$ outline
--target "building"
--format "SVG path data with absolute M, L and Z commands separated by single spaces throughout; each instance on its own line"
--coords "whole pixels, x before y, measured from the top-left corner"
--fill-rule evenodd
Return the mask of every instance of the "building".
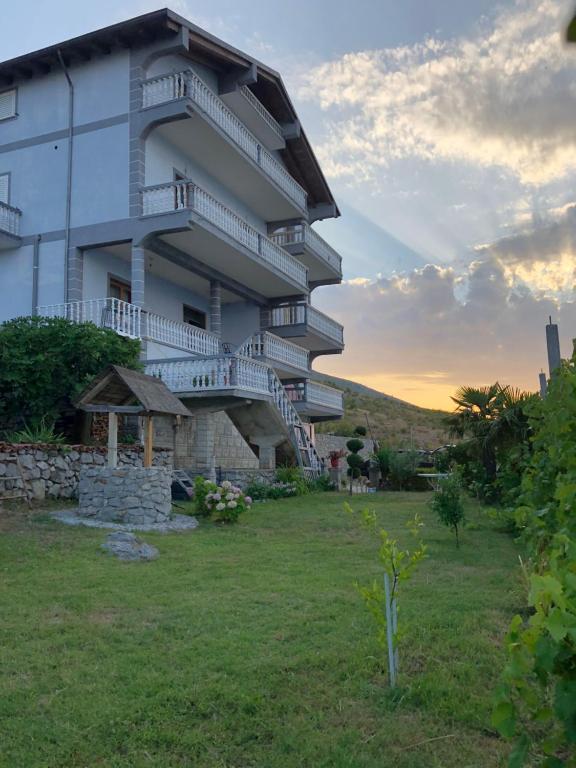
M 273 468 L 277 460 L 297 459 L 306 467 L 317 468 L 313 422 L 342 415 L 341 393 L 311 380 L 311 364 L 316 356 L 343 352 L 343 328 L 310 303 L 312 290 L 341 281 L 341 257 L 310 226 L 317 221 L 340 213 L 278 73 L 166 9 L 160 10 L 0 64 L 0 321 L 33 313 L 95 323 L 141 340 L 147 372 L 161 377 L 195 415 L 190 427 L 173 436 L 157 429 L 157 439 L 176 443 L 178 465 L 200 472 L 213 472 L 217 468 Z

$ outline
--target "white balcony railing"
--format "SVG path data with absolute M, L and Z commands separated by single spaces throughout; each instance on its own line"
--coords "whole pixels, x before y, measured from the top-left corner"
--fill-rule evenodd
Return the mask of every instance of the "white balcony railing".
M 160 377 L 173 392 L 178 393 L 191 392 L 207 392 L 211 391 L 239 389 L 265 394 L 269 394 L 269 370 L 267 366 L 257 361 L 230 356 L 220 356 L 218 357 L 171 361 L 159 361 L 148 363 L 145 369 L 147 374 Z
M 206 191 L 189 181 L 179 181 L 145 188 L 142 193 L 142 209 L 145 216 L 178 210 L 189 209 L 197 213 L 255 254 L 268 266 L 272 266 L 298 284 L 307 289 L 308 273 L 304 265 L 267 237 L 259 232 L 234 212 L 222 204 Z
M 275 132 L 280 139 L 284 140 L 284 134 L 281 126 L 278 122 L 264 106 L 247 86 L 242 86 L 240 89 L 242 96 L 250 103 L 253 108 L 273 131 Z
M 317 331 L 340 345 L 344 343 L 343 332 L 343 327 L 331 318 L 310 305 L 303 303 L 292 303 L 273 308 L 270 313 L 270 328 L 288 327 L 292 325 L 306 324 L 312 329 Z
M 241 121 L 208 86 L 193 72 L 187 71 L 158 76 L 144 81 L 142 85 L 142 100 L 143 108 L 147 108 L 163 103 L 182 98 L 188 98 L 203 112 L 246 154 L 261 168 L 300 209 L 305 210 L 307 202 L 306 192 L 275 157 L 263 147 Z M 266 109 L 260 104 L 261 110 Z
M 98 299 L 39 306 L 37 311 L 39 315 L 49 317 L 62 317 L 77 323 L 91 322 L 100 327 L 108 328 L 121 335 L 160 343 L 184 351 L 202 355 L 214 355 L 220 352 L 220 341 L 218 337 L 205 330 L 182 322 L 171 320 L 126 302 L 113 298 Z
M 19 236 L 20 232 L 20 227 L 21 211 L 18 209 L 3 202 L 0 202 L 0 231 L 2 231 L 15 236 Z
M 120 335 L 136 338 L 142 338 L 143 322 L 143 310 L 135 305 L 113 298 L 98 298 L 100 299 L 87 300 L 39 306 L 36 313 L 41 316 L 55 318 L 64 318 L 76 323 L 91 322 L 99 327 L 111 329 Z
M 334 249 L 317 233 L 306 223 L 290 227 L 274 233 L 270 236 L 275 243 L 283 247 L 289 245 L 300 245 L 308 247 L 315 255 L 340 273 L 341 273 L 341 255 Z
M 245 341 L 237 350 L 238 355 L 249 358 L 265 358 L 275 362 L 282 363 L 301 370 L 309 370 L 309 355 L 308 351 L 293 343 L 267 332 L 258 332 Z
M 339 411 L 343 411 L 343 393 L 337 389 L 311 381 L 286 384 L 285 387 L 288 396 L 293 403 L 305 403 L 317 405 Z
M 303 425 L 287 391 L 274 371 L 267 365 L 254 360 L 236 356 L 220 356 L 215 358 L 166 361 L 152 361 L 146 364 L 145 373 L 161 378 L 171 391 L 180 395 L 240 389 L 269 396 L 286 426 L 296 452 L 307 457 L 308 464 L 305 469 L 318 473 L 321 468 L 321 460 Z

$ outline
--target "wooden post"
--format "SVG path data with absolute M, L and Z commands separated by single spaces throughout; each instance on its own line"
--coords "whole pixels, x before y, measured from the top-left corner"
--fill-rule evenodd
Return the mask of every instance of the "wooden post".
M 117 449 L 118 427 L 118 414 L 114 412 L 109 412 L 108 415 L 108 466 L 112 468 L 117 467 Z
M 144 449 L 144 461 L 143 463 L 144 467 L 151 467 L 153 459 L 153 417 L 148 414 L 145 418 Z

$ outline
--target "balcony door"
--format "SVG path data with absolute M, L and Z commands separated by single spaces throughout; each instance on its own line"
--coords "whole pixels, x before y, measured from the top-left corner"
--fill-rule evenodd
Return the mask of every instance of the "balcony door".
M 185 305 L 183 307 L 183 322 L 190 325 L 203 329 L 206 329 L 206 313 L 189 306 Z
M 116 299 L 127 303 L 131 303 L 131 284 L 114 277 L 110 276 L 109 279 L 109 286 L 108 297 Z

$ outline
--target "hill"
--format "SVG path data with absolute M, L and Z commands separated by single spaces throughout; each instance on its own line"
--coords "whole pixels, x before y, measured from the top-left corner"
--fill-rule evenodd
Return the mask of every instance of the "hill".
M 343 420 L 316 424 L 316 432 L 350 436 L 357 425 L 367 426 L 367 420 L 373 437 L 395 448 L 435 448 L 449 441 L 442 420 L 448 415 L 445 411 L 422 408 L 353 381 L 323 374 L 317 372 L 313 378 L 343 391 L 344 395 L 344 415 Z

